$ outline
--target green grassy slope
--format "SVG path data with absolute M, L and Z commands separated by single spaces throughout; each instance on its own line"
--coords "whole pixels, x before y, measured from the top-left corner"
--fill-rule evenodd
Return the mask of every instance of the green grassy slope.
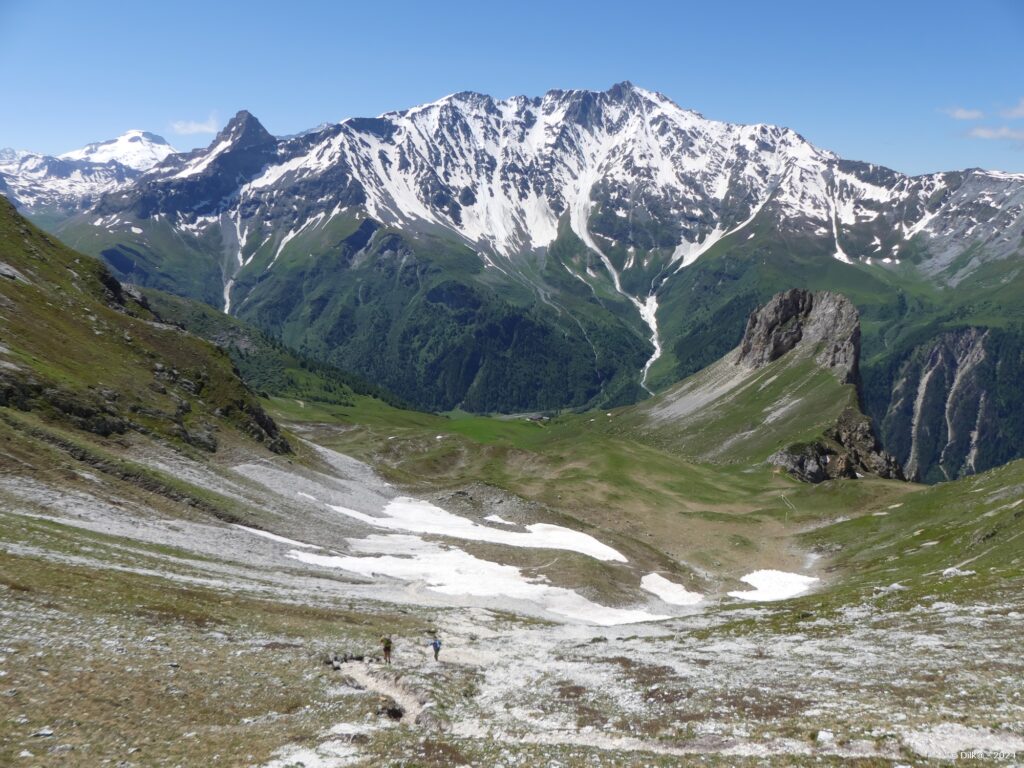
M 224 247 L 219 238 L 208 235 L 184 236 L 178 232 L 165 220 L 135 220 L 128 212 L 120 215 L 117 223 L 108 227 L 92 226 L 95 215 L 85 215 L 63 222 L 54 232 L 72 249 L 103 259 L 122 281 L 142 284 L 192 297 L 215 306 L 223 305 L 223 265 L 225 261 Z M 142 237 L 135 236 L 134 229 L 145 233 Z
M 806 357 L 797 358 L 790 354 L 756 371 L 734 366 L 729 358 L 719 361 L 654 398 L 631 409 L 625 417 L 645 440 L 698 460 L 726 463 L 750 464 L 762 461 L 779 449 L 821 438 L 847 408 L 858 406 L 856 387 L 839 383 L 835 375 Z
M 235 372 L 228 356 L 208 343 L 176 328 L 157 323 L 146 305 L 126 294 L 102 263 L 59 244 L 19 216 L 6 200 L 0 200 L 0 263 L 4 264 L 0 287 L 0 407 L 37 412 L 53 422 L 102 435 L 132 432 L 156 435 L 213 451 L 221 428 L 243 432 L 277 450 L 287 450 L 287 444 Z
M 355 373 L 421 408 L 444 410 L 459 406 L 479 412 L 505 412 L 628 402 L 640 396 L 638 373 L 651 347 L 631 306 L 597 281 L 600 296 L 566 272 L 559 259 L 574 259 L 575 247 L 568 235 L 551 249 L 553 257 L 522 265 L 522 276 L 487 268 L 471 249 L 448 234 L 436 232 L 409 233 L 383 226 L 362 216 L 340 215 L 285 239 L 285 233 L 253 230 L 242 244 L 222 242 L 218 226 L 193 235 L 173 231 L 164 220 L 140 220 L 123 213 L 118 220 L 99 228 L 84 217 L 68 222 L 59 232 L 69 243 L 107 261 L 119 278 L 223 307 L 225 274 L 233 275 L 231 312 L 309 358 Z
M 1017 461 L 975 476 L 918 490 L 895 503 L 877 502 L 871 513 L 804 535 L 804 543 L 832 554 L 835 566 L 845 574 L 840 590 L 884 588 L 896 583 L 914 593 L 943 594 L 965 589 L 981 592 L 997 583 L 1007 583 L 1024 577 L 1024 549 L 1020 548 L 1024 530 L 1024 461 Z M 943 574 L 949 568 L 975 572 L 971 575 Z
M 277 417 L 318 441 L 374 465 L 391 481 L 423 494 L 448 493 L 479 483 L 503 489 L 586 526 L 594 526 L 631 557 L 658 564 L 667 573 L 690 579 L 687 566 L 715 581 L 737 577 L 758 565 L 800 570 L 803 560 L 788 544 L 797 524 L 818 523 L 856 511 L 878 498 L 898 498 L 914 486 L 905 483 L 875 480 L 824 483 L 824 489 L 804 485 L 762 463 L 762 452 L 823 432 L 823 405 L 834 411 L 851 397 L 852 388 L 840 386 L 834 376 L 825 371 L 823 377 L 810 377 L 790 413 L 759 439 L 736 444 L 732 454 L 710 461 L 668 429 L 652 428 L 646 418 L 647 406 L 557 416 L 547 420 L 505 419 L 458 413 L 442 415 L 403 411 L 368 398 L 356 398 L 352 405 L 329 405 L 274 397 L 269 408 Z M 714 421 L 715 440 L 727 441 L 747 430 L 746 415 Z M 751 394 L 747 402 L 752 420 L 770 394 L 750 383 Z M 786 375 L 802 376 L 802 365 L 777 378 L 776 394 L 788 387 Z M 757 378 L 760 383 L 773 376 L 781 366 L 770 367 Z

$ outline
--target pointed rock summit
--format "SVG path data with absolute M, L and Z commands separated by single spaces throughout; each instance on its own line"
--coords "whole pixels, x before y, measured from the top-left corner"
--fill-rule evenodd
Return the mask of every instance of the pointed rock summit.
M 858 310 L 845 296 L 831 292 L 813 292 L 802 289 L 792 289 L 775 295 L 764 305 L 751 313 L 733 364 L 757 370 L 788 354 L 813 358 L 818 365 L 833 371 L 841 383 L 855 386 L 859 389 L 860 324 Z M 904 480 L 905 476 L 898 460 L 882 448 L 870 419 L 855 406 L 844 410 L 834 425 L 826 429 L 821 439 L 793 445 L 778 451 L 768 458 L 768 463 L 778 467 L 806 482 L 816 483 L 835 478 L 855 478 L 869 474 L 884 478 Z
M 262 125 L 256 117 L 246 110 L 240 110 L 226 125 L 210 145 L 210 149 L 214 149 L 227 141 L 233 149 L 245 150 L 275 144 L 277 140 Z

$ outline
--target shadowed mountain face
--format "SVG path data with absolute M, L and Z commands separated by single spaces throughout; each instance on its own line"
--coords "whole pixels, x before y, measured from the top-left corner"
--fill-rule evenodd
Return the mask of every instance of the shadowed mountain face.
M 1004 463 L 1024 452 L 1024 394 L 1020 383 L 1024 374 L 1024 349 L 1020 334 L 998 329 L 970 327 L 946 332 L 900 353 L 887 368 L 875 389 L 885 388 L 891 392 L 880 418 L 881 436 L 906 467 L 909 475 L 930 482 L 952 479 Z
M 62 224 L 59 232 L 74 246 L 106 259 L 123 279 L 194 297 L 249 321 L 305 353 L 377 381 L 419 407 L 504 412 L 632 402 L 712 363 L 740 342 L 749 313 L 779 291 L 795 287 L 847 294 L 862 316 L 865 377 L 880 381 L 895 352 L 934 338 L 952 325 L 982 328 L 1005 325 L 1024 310 L 1018 267 L 1024 228 L 1024 176 L 972 170 L 909 177 L 876 165 L 846 160 L 812 145 L 790 129 L 764 125 L 740 126 L 709 120 L 654 93 L 624 82 L 603 92 L 565 91 L 502 100 L 463 92 L 413 109 L 350 120 L 292 137 L 272 138 L 248 112 L 240 112 L 206 149 L 170 156 L 142 177 L 106 195 L 87 212 Z M 871 396 L 870 413 L 880 421 L 890 401 Z

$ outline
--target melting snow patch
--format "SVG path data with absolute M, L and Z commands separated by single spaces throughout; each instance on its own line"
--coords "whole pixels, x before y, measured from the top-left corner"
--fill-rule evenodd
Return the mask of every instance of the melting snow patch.
M 885 587 L 876 587 L 876 592 L 883 593 L 890 593 L 894 592 L 907 591 L 909 588 L 897 582 L 895 582 Z
M 567 550 L 581 553 L 603 561 L 628 562 L 622 554 L 587 534 L 557 525 L 537 523 L 526 526 L 527 532 L 507 531 L 482 525 L 451 513 L 426 501 L 400 496 L 389 503 L 380 518 L 340 506 L 328 505 L 333 510 L 379 528 L 445 536 L 462 539 L 482 541 L 518 547 Z
M 689 591 L 682 586 L 671 581 L 654 572 L 644 576 L 640 583 L 642 588 L 660 598 L 663 602 L 674 605 L 693 605 L 702 601 L 703 595 Z
M 294 540 L 265 531 L 238 524 L 232 524 L 234 527 L 252 534 L 284 544 L 295 547 L 310 549 L 322 549 L 322 547 Z
M 352 550 L 366 555 L 322 555 L 296 550 L 289 553 L 289 557 L 309 564 L 340 569 L 369 577 L 384 576 L 414 582 L 423 582 L 429 590 L 445 595 L 479 597 L 500 597 L 533 604 L 548 612 L 573 620 L 605 626 L 661 620 L 669 617 L 638 610 L 613 608 L 595 603 L 572 590 L 525 578 L 519 568 L 478 558 L 454 547 L 446 547 L 410 535 L 372 535 L 363 539 L 349 540 Z
M 754 587 L 753 590 L 728 592 L 729 596 L 745 600 L 756 601 L 770 601 L 787 599 L 808 591 L 819 578 L 773 570 L 760 570 L 744 576 L 739 580 Z
M 497 514 L 492 514 L 485 517 L 484 520 L 507 526 L 514 526 L 518 524 L 507 520 L 503 518 Z

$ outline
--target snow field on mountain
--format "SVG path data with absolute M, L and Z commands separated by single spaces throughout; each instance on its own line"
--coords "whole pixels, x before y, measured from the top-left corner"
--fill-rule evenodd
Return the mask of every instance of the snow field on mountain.
M 130 130 L 114 139 L 90 144 L 85 147 L 62 154 L 58 158 L 69 160 L 81 160 L 96 163 L 105 163 L 113 161 L 142 172 L 148 170 L 178 151 L 158 137 L 140 130 Z
M 253 528 L 239 524 L 233 524 L 234 527 L 252 534 L 258 536 L 283 544 L 304 549 L 311 549 L 318 550 L 323 548 L 319 546 L 298 541 L 262 530 Z
M 687 590 L 683 586 L 669 580 L 656 573 L 651 573 L 644 576 L 641 580 L 641 588 L 656 595 L 664 602 L 675 605 L 695 605 L 703 600 L 703 595 Z

